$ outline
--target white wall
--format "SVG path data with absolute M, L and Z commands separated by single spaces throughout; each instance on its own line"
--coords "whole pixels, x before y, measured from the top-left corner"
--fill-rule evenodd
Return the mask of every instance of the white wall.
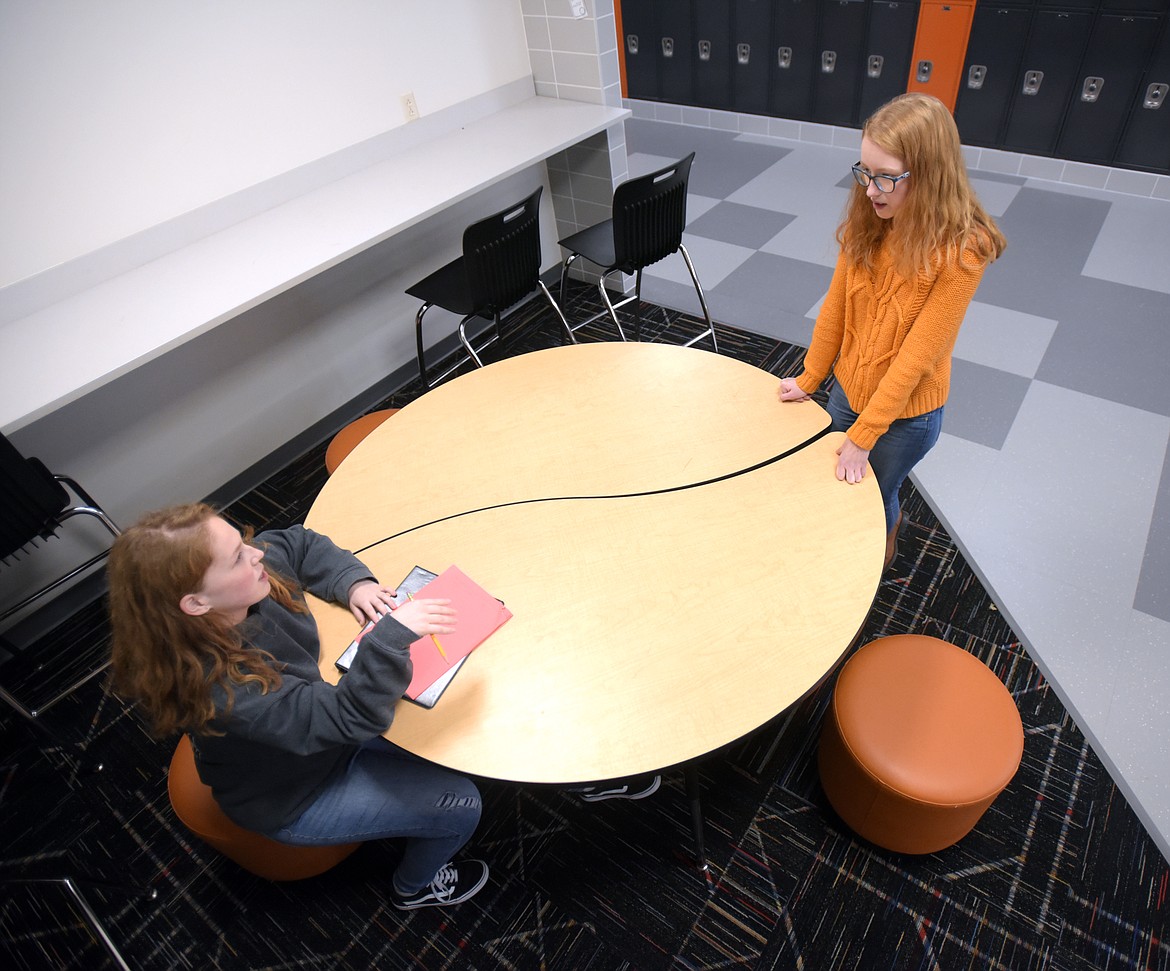
M 213 0 L 106 0 L 96 3 L 39 0 L 0 0 L 0 99 L 3 103 L 4 261 L 18 253 L 28 272 L 209 201 L 400 124 L 399 92 L 413 89 L 424 115 L 522 80 L 529 70 L 519 0 Z M 556 263 L 555 233 L 544 166 L 535 166 L 387 241 L 12 434 L 17 448 L 80 480 L 121 524 L 128 524 L 148 508 L 204 497 L 414 357 L 413 321 L 418 304 L 402 290 L 457 254 L 463 227 L 513 202 L 543 183 L 546 187 L 542 227 L 546 269 Z M 79 562 L 84 551 L 67 543 L 50 546 L 37 568 L 54 558 Z M 453 330 L 458 319 L 436 310 L 427 315 L 434 340 Z M 18 168 L 29 191 L 12 191 L 9 181 Z M 104 542 L 100 529 L 81 529 L 88 543 Z M 0 603 L 15 599 L 9 573 Z
M 518 0 L 49 0 L 0 0 L 0 220 L 0 287 L 404 124 L 400 95 L 411 89 L 426 115 L 531 73 Z

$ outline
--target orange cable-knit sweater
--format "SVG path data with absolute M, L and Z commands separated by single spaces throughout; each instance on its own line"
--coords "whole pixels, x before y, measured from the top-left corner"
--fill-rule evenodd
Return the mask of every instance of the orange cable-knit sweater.
M 840 255 L 797 384 L 807 394 L 816 390 L 832 369 L 858 418 L 846 435 L 860 448 L 870 450 L 895 419 L 915 417 L 940 407 L 948 398 L 952 353 L 958 332 L 986 265 L 978 255 L 966 249 L 960 260 L 950 260 L 933 276 L 921 270 L 913 279 L 901 276 L 894 267 L 888 243 L 879 248 L 872 271 L 850 264 Z

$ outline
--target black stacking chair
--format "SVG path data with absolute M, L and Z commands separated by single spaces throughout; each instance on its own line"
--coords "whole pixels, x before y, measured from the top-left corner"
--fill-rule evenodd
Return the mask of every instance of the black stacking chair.
M 102 508 L 70 477 L 52 474 L 38 459 L 25 457 L 0 433 L 0 567 L 5 573 L 57 532 L 67 520 L 80 515 L 95 518 L 114 536 L 119 535 L 119 529 Z M 108 555 L 108 547 L 83 563 L 0 612 L 1 622 L 90 568 Z M 28 718 L 36 718 L 38 709 L 28 707 L 0 685 L 0 697 Z M 106 665 L 88 673 L 40 707 L 41 711 L 70 693 L 102 670 Z
M 580 256 L 603 269 L 598 286 L 607 309 L 570 327 L 571 333 L 608 313 L 623 341 L 626 337 L 616 311 L 632 301 L 635 306 L 635 337 L 640 339 L 642 270 L 676 252 L 682 254 L 694 285 L 707 328 L 684 346 L 690 346 L 709 336 L 714 350 L 718 352 L 717 337 L 701 285 L 682 238 L 686 222 L 686 202 L 689 174 L 694 157 L 693 152 L 681 160 L 655 172 L 624 182 L 615 190 L 610 219 L 560 240 L 560 245 L 570 253 L 562 265 L 560 291 L 561 303 L 565 303 L 567 274 L 573 262 Z M 618 271 L 635 276 L 634 293 L 615 303 L 611 302 L 606 286 L 607 277 Z
M 408 294 L 424 301 L 416 317 L 416 339 L 420 376 L 425 387 L 433 387 L 427 376 L 422 327 L 424 316 L 431 306 L 437 306 L 462 316 L 457 335 L 467 354 L 434 381 L 439 382 L 470 359 L 479 367 L 484 366 L 479 355 L 500 337 L 500 322 L 502 313 L 539 287 L 557 314 L 571 339 L 572 334 L 559 307 L 540 277 L 539 201 L 543 190 L 542 186 L 525 199 L 468 227 L 463 234 L 463 255 L 406 290 Z M 494 321 L 494 333 L 475 348 L 467 334 L 467 324 L 477 316 Z

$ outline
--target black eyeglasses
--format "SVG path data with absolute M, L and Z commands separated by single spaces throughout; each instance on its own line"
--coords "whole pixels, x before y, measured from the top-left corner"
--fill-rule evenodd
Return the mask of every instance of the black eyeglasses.
M 851 170 L 857 183 L 863 187 L 867 187 L 872 183 L 881 194 L 888 194 L 894 191 L 898 183 L 909 177 L 911 173 L 907 172 L 897 176 L 881 175 L 874 175 L 864 169 L 860 161 L 852 166 Z

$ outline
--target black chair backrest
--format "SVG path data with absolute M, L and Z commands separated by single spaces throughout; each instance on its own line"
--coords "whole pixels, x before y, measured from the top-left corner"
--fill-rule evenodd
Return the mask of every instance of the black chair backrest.
M 469 226 L 463 234 L 463 254 L 472 301 L 476 313 L 490 315 L 507 309 L 536 288 L 539 280 L 541 253 L 539 229 L 539 202 L 544 188 L 540 187 L 524 200 Z
M 613 225 L 616 266 L 626 273 L 633 273 L 678 251 L 686 223 L 686 202 L 689 174 L 695 152 L 677 162 L 650 174 L 625 182 L 615 190 L 613 202 Z
M 0 558 L 7 557 L 37 537 L 50 535 L 58 524 L 56 517 L 70 504 L 69 493 L 38 460 L 25 458 L 4 435 L 0 433 Z

